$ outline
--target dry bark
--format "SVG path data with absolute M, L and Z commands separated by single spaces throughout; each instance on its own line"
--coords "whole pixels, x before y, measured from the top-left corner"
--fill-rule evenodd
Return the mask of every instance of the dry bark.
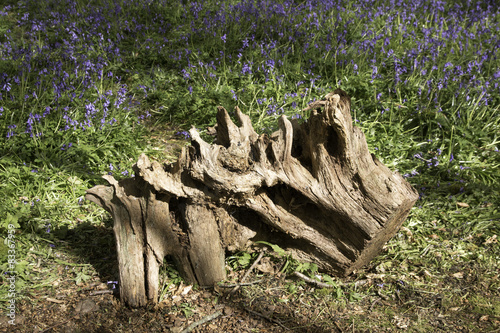
M 418 197 L 416 191 L 396 172 L 392 172 L 369 153 L 364 135 L 360 129 L 352 125 L 349 96 L 339 89 L 309 107 L 311 114 L 308 120 L 301 124 L 296 120 L 289 121 L 284 115 L 279 120 L 279 130 L 269 136 L 256 134 L 249 118 L 236 107 L 235 114 L 241 126 L 235 126 L 224 107 L 218 108 L 215 144 L 207 144 L 195 129 L 191 129 L 192 145 L 182 151 L 176 163 L 164 166 L 141 155 L 134 168 L 135 177 L 118 182 L 111 176 L 104 176 L 110 185 L 101 185 L 88 190 L 86 198 L 107 209 L 113 215 L 120 273 L 120 293 L 122 300 L 132 306 L 140 306 L 157 299 L 158 269 L 166 255 L 170 255 L 187 282 L 210 285 L 225 278 L 224 251 L 244 250 L 251 241 L 264 240 L 278 245 L 300 260 L 316 263 L 322 270 L 339 275 L 346 275 L 369 262 L 400 227 Z

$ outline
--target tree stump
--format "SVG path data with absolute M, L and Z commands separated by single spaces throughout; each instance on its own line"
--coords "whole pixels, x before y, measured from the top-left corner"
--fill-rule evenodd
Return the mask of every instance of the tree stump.
M 170 255 L 186 282 L 202 285 L 211 285 L 225 278 L 225 251 L 245 250 L 252 241 L 262 240 L 278 245 L 289 252 L 296 259 L 317 264 L 320 269 L 329 273 L 344 276 L 369 262 L 398 230 L 418 197 L 417 192 L 396 172 L 392 172 L 369 152 L 364 135 L 360 129 L 352 125 L 349 95 L 338 89 L 307 108 L 312 111 L 309 119 L 301 124 L 295 119 L 290 121 L 283 115 L 279 120 L 279 130 L 270 135 L 258 135 L 253 129 L 250 119 L 236 107 L 235 111 L 240 127 L 235 125 L 224 108 L 218 107 L 215 143 L 208 145 L 194 128 L 190 130 L 193 145 L 183 149 L 177 161 L 169 165 L 162 165 L 141 155 L 134 167 L 135 177 L 117 182 L 112 176 L 103 176 L 110 184 L 96 186 L 87 191 L 86 198 L 100 205 L 112 214 L 118 255 L 120 296 L 123 301 L 133 307 L 143 306 L 148 302 L 156 303 L 158 296 L 158 272 L 165 256 Z

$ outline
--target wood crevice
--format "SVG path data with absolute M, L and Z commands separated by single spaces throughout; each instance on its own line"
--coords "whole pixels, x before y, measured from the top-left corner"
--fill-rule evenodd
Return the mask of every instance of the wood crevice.
M 190 130 L 193 145 L 183 149 L 175 163 L 164 166 L 142 154 L 134 167 L 135 177 L 118 181 L 108 175 L 104 177 L 110 185 L 98 185 L 87 191 L 86 198 L 108 210 L 113 218 L 120 274 L 120 296 L 124 302 L 134 307 L 157 301 L 158 269 L 166 255 L 171 256 L 181 274 L 187 282 L 211 285 L 225 278 L 225 251 L 248 250 L 252 241 L 263 240 L 280 246 L 297 259 L 317 264 L 320 269 L 333 274 L 346 275 L 365 264 L 380 252 L 384 243 L 396 233 L 418 197 L 417 192 L 396 172 L 392 172 L 370 153 L 363 132 L 353 125 L 350 113 L 350 97 L 339 89 L 310 106 L 311 116 L 303 123 L 281 116 L 278 121 L 278 130 L 270 135 L 259 135 L 254 131 L 249 117 L 236 108 L 235 113 L 240 125 L 234 124 L 224 108 L 218 107 L 214 144 L 203 141 L 195 128 Z

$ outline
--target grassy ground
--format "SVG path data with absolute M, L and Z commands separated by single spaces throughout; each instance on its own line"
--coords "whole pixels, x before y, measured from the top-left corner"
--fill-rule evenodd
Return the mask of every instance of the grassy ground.
M 79 288 L 93 281 L 113 281 L 113 254 L 109 215 L 83 200 L 84 190 L 102 182 L 100 175 L 110 173 L 118 178 L 131 176 L 131 167 L 141 152 L 162 159 L 175 159 L 175 151 L 163 157 L 164 145 L 182 146 L 190 125 L 202 130 L 215 122 L 216 105 L 230 110 L 237 105 L 252 117 L 255 128 L 262 133 L 274 130 L 280 114 L 306 119 L 308 114 L 299 110 L 338 87 L 352 95 L 354 121 L 366 134 L 370 150 L 391 169 L 400 171 L 421 195 L 400 232 L 387 245 L 383 253 L 365 268 L 344 281 L 323 276 L 334 288 L 326 291 L 314 291 L 283 273 L 278 299 L 302 312 L 306 320 L 324 320 L 332 330 L 385 331 L 390 329 L 488 331 L 499 330 L 500 311 L 499 252 L 499 204 L 500 12 L 494 1 L 367 0 L 359 1 L 196 1 L 136 0 L 4 1 L 0 6 L 0 164 L 0 266 L 1 272 L 0 301 L 6 314 L 14 299 L 20 306 L 42 303 L 43 296 L 62 288 Z M 232 270 L 245 269 L 251 261 L 246 253 L 227 261 Z M 251 300 L 267 288 L 244 288 L 241 296 Z M 315 301 L 324 305 L 317 314 L 302 304 Z M 186 314 L 186 309 L 176 305 L 180 317 Z M 274 263 L 288 260 L 274 256 Z

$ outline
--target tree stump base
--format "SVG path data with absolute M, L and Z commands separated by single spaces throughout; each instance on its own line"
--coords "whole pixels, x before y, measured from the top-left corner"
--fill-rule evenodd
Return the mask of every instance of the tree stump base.
M 241 126 L 235 126 L 224 108 L 218 107 L 215 144 L 209 144 L 201 139 L 199 134 L 194 128 L 190 130 L 192 146 L 183 149 L 177 161 L 169 165 L 162 165 L 141 155 L 134 167 L 135 177 L 117 182 L 112 176 L 104 176 L 110 185 L 98 185 L 87 191 L 86 198 L 100 205 L 112 214 L 118 253 L 120 296 L 123 301 L 133 307 L 143 306 L 148 302 L 156 303 L 158 296 L 158 270 L 166 254 L 171 256 L 184 279 L 190 284 L 211 285 L 225 278 L 225 251 L 245 250 L 252 241 L 263 240 L 280 246 L 298 260 L 315 263 L 322 270 L 335 275 L 345 276 L 369 262 L 398 230 L 418 197 L 417 192 L 396 172 L 392 172 L 369 153 L 364 134 L 352 124 L 349 95 L 338 89 L 321 100 L 310 105 L 311 115 L 307 121 L 301 124 L 296 120 L 289 121 L 284 115 L 279 120 L 279 130 L 270 135 L 259 135 L 254 131 L 249 117 L 236 108 L 236 116 Z

